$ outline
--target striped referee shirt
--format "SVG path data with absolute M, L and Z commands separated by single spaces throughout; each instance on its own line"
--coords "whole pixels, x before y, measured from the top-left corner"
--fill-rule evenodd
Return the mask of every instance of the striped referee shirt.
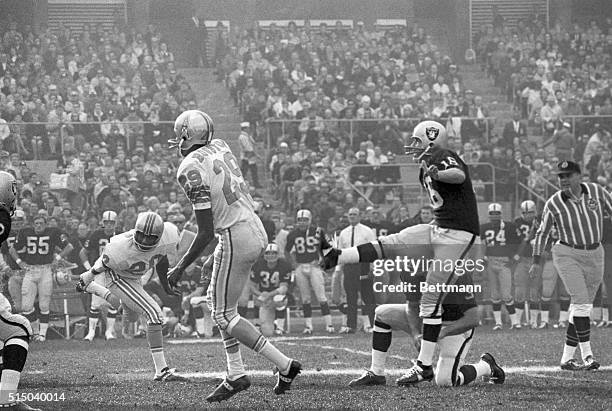
M 536 232 L 533 250 L 534 262 L 538 262 L 551 233 L 551 229 L 556 226 L 558 233 L 559 241 L 572 246 L 590 246 L 601 242 L 603 233 L 603 215 L 605 209 L 608 213 L 612 213 L 612 195 L 599 185 L 592 183 L 581 183 L 581 195 L 579 199 L 574 199 L 562 191 L 558 191 L 549 198 L 544 206 L 541 224 Z

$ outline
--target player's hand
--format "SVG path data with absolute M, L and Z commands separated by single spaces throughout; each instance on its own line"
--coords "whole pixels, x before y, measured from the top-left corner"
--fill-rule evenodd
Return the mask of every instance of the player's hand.
M 319 265 L 323 270 L 328 270 L 334 267 L 338 264 L 338 257 L 341 255 L 342 251 L 335 248 L 331 248 L 323 251 L 322 250 L 323 256 L 322 260 Z
M 169 290 L 164 290 L 170 295 L 183 295 L 177 288 L 178 284 L 182 277 L 184 271 L 178 265 L 168 271 L 167 276 L 168 280 Z
M 87 288 L 87 284 L 81 279 L 79 279 L 79 281 L 75 283 L 75 288 L 77 292 L 82 293 L 87 293 L 86 288 Z
M 530 279 L 533 279 L 537 277 L 541 269 L 541 264 L 535 264 L 535 263 L 531 265 L 531 266 L 528 273 Z
M 438 166 L 432 165 L 428 167 L 427 172 L 429 175 L 433 180 L 437 180 L 439 171 L 437 167 Z

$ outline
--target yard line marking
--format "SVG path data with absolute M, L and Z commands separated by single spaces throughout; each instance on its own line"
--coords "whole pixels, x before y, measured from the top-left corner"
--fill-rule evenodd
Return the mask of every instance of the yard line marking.
M 297 341 L 303 341 L 326 340 L 334 340 L 341 339 L 344 337 L 336 336 L 312 336 L 308 337 L 294 336 L 288 336 L 284 337 L 269 337 L 268 340 L 272 342 Z M 197 339 L 198 338 L 188 339 L 173 339 L 165 341 L 165 344 L 171 344 L 175 345 L 186 344 L 219 344 L 223 341 L 218 336 L 213 338 Z
M 562 380 L 577 381 L 586 381 L 580 379 L 579 376 L 590 375 L 587 372 L 569 373 L 566 375 L 576 375 L 577 378 L 564 377 L 552 375 L 542 374 L 543 372 L 547 372 L 557 374 L 565 372 L 557 367 L 551 366 L 535 366 L 533 367 L 508 367 L 504 369 L 507 374 L 523 374 L 540 378 L 550 378 Z M 331 369 L 327 368 L 318 370 L 314 369 L 306 369 L 301 372 L 301 375 L 308 376 L 349 376 L 362 375 L 364 372 L 364 368 L 343 368 Z M 186 377 L 195 379 L 202 378 L 223 378 L 226 374 L 226 370 L 221 371 L 182 373 L 179 373 Z M 109 378 L 124 380 L 126 379 L 149 378 L 152 372 L 141 373 L 135 372 L 128 372 L 119 374 L 108 374 Z M 268 377 L 273 375 L 272 369 L 254 369 L 252 370 L 247 370 L 247 374 L 254 377 Z M 399 376 L 406 373 L 409 369 L 391 369 L 386 372 L 386 376 Z M 602 366 L 599 370 L 612 371 L 612 366 Z M 591 382 L 598 382 L 607 383 L 607 380 L 588 380 Z

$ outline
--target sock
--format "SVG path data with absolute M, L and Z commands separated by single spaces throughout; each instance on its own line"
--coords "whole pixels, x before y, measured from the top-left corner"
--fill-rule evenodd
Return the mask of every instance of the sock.
M 221 331 L 221 335 L 223 338 L 223 342 L 225 349 L 226 353 L 227 367 L 227 376 L 229 380 L 234 380 L 246 374 L 245 368 L 242 360 L 239 343 L 234 337 L 232 337 L 224 331 Z
M 113 317 L 107 316 L 107 324 L 106 333 L 109 334 L 114 334 L 115 321 L 116 321 L 115 317 Z
M 541 314 L 541 322 L 544 323 L 548 324 L 549 322 L 549 311 L 548 309 L 546 310 L 541 311 L 540 316 Z
M 535 302 L 530 302 L 529 305 L 529 311 L 530 323 L 535 326 L 538 322 L 538 316 L 540 312 L 541 311 L 537 308 L 538 306 L 539 305 Z
M 312 329 L 313 327 L 312 322 L 312 318 L 310 317 L 306 318 L 305 319 L 305 324 L 306 328 L 308 328 Z
M 262 335 L 259 339 L 255 346 L 255 351 L 276 365 L 280 372 L 284 375 L 289 371 L 291 360 L 281 352 L 273 345 Z
M 482 360 L 481 359 L 478 363 L 474 364 L 473 365 L 476 371 L 476 378 L 486 376 L 490 376 L 491 374 L 491 368 L 489 364 Z
M 196 330 L 198 334 L 203 335 L 204 335 L 205 331 L 205 322 L 203 317 L 201 318 L 196 318 L 195 320 Z
M 151 353 L 157 375 L 161 374 L 162 370 L 167 367 L 167 366 L 163 350 L 162 324 L 148 324 L 147 327 L 146 337 Z
M 569 309 L 570 301 L 568 300 L 561 300 L 560 303 L 560 310 L 559 321 L 562 322 L 568 322 L 569 318 Z
M 608 307 L 604 307 L 602 313 L 602 321 L 607 322 L 605 323 L 609 322 L 609 309 Z
M 9 398 L 9 393 L 16 393 L 20 379 L 20 375 L 24 367 L 27 357 L 29 344 L 26 340 L 19 338 L 12 338 L 7 340 L 3 352 L 4 362 L 0 380 L 0 404 L 6 404 L 10 403 Z
M 541 320 L 544 324 L 549 322 L 550 302 L 551 301 L 542 299 L 540 302 L 541 310 Z
M 454 386 L 466 385 L 470 383 L 475 380 L 477 376 L 477 372 L 474 365 L 464 365 L 461 366 L 457 375 L 457 379 L 453 382 Z
M 332 325 L 332 316 L 329 314 L 323 316 L 326 326 L 327 327 L 333 326 Z
M 390 347 L 392 338 L 391 327 L 385 323 L 375 319 L 372 341 L 372 361 L 370 370 L 375 374 L 380 375 L 384 375 L 388 348 Z
M 583 359 L 592 354 L 590 343 L 590 326 L 589 317 L 578 317 L 574 316 L 573 321 L 574 319 L 575 330 L 579 343 Z
M 303 303 L 303 310 L 305 321 L 306 319 L 307 327 L 313 328 L 312 327 L 312 321 L 311 319 L 312 315 L 312 311 L 311 304 L 309 303 Z M 308 325 L 308 321 L 310 318 L 310 325 Z
M 493 314 L 496 325 L 498 324 L 500 325 L 502 324 L 501 317 L 501 303 L 494 303 L 492 304 L 493 308 Z
M 585 342 L 579 342 L 579 346 L 581 351 L 581 355 L 584 362 L 588 357 L 593 355 L 591 348 L 590 340 Z
M 362 314 L 361 319 L 365 328 L 371 328 L 371 325 L 370 320 L 368 315 L 363 315 Z
M 579 342 L 577 337 L 574 323 L 570 322 L 567 329 L 566 336 L 566 341 L 561 361 L 562 364 L 574 358 L 575 351 Z
M 516 311 L 515 306 L 513 301 L 509 303 L 505 303 L 506 308 L 509 315 L 512 315 L 516 313 Z
M 441 323 L 437 324 L 429 324 L 423 323 L 423 339 L 421 345 L 421 349 L 418 357 L 418 361 L 421 366 L 431 366 L 433 361 L 434 354 L 437 344 L 438 337 L 441 329 Z
M 342 327 L 347 327 L 347 319 L 348 319 L 347 315 L 343 314 L 342 317 Z
M 517 317 L 518 324 L 521 324 L 522 322 L 523 311 L 525 311 L 521 308 L 516 308 L 515 306 L 515 309 Z M 524 303 L 517 303 L 516 307 L 523 307 L 524 305 Z
M 46 336 L 49 324 L 49 312 L 45 313 L 41 313 L 40 316 L 40 325 L 39 334 L 44 337 L 46 338 Z
M 89 317 L 88 322 L 88 334 L 94 335 L 98 322 L 98 318 L 97 317 L 95 318 Z

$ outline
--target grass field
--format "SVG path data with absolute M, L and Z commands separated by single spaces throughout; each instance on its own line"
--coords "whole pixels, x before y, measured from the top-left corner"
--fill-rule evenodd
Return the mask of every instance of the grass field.
M 287 395 L 277 396 L 271 392 L 275 381 L 270 362 L 243 349 L 243 357 L 252 376 L 252 388 L 214 407 L 250 409 L 381 409 L 389 410 L 426 409 L 569 409 L 592 410 L 612 409 L 612 329 L 593 330 L 592 336 L 594 351 L 603 368 L 595 372 L 562 372 L 558 367 L 563 341 L 564 330 L 535 330 L 503 331 L 496 334 L 482 327 L 477 333 L 467 361 L 475 361 L 485 351 L 491 352 L 506 370 L 507 376 L 505 385 L 492 385 L 479 382 L 471 386 L 458 388 L 440 388 L 431 383 L 422 383 L 417 387 L 401 388 L 394 385 L 402 370 L 410 367 L 416 354 L 411 342 L 404 334 L 396 333 L 391 346 L 386 387 L 374 387 L 358 390 L 347 387 L 347 383 L 370 364 L 370 335 L 362 334 L 340 336 L 321 334 L 306 338 L 296 335 L 272 339 L 281 350 L 302 362 L 305 369 L 295 382 L 292 390 Z M 44 343 L 33 343 L 20 390 L 25 393 L 63 393 L 66 400 L 58 402 L 29 402 L 44 409 L 80 410 L 99 409 L 200 409 L 210 407 L 204 400 L 214 387 L 207 377 L 224 375 L 225 361 L 220 341 L 216 338 L 209 340 L 166 340 L 166 354 L 169 364 L 192 378 L 192 383 L 160 383 L 152 381 L 153 367 L 146 340 L 95 341 L 91 344 L 78 341 L 49 340 Z

